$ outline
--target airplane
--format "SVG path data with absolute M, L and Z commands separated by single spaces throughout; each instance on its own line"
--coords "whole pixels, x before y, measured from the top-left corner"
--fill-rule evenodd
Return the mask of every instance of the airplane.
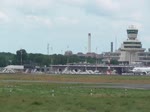
M 135 74 L 143 75 L 147 75 L 150 74 L 150 67 L 134 67 L 136 68 L 132 68 L 134 69 L 130 71 L 133 72 Z

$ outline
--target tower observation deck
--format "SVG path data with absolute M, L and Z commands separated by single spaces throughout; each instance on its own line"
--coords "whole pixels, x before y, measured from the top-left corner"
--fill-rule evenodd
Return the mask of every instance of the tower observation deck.
M 138 31 L 139 30 L 134 27 L 136 26 L 131 25 L 133 26 L 130 26 L 127 30 L 128 38 L 131 40 L 135 40 L 137 37 Z

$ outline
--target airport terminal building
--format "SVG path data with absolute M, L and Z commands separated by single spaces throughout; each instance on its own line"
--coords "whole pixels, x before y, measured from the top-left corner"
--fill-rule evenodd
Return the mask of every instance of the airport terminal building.
M 138 33 L 138 28 L 137 30 L 134 26 L 130 26 L 127 30 L 127 40 L 123 41 L 123 43 L 122 43 L 120 48 L 116 51 L 114 52 L 110 52 L 104 53 L 104 57 L 103 57 L 104 59 L 108 58 L 111 59 L 115 59 L 119 61 L 120 63 L 125 64 L 141 63 L 143 63 L 145 65 L 150 65 L 150 48 L 148 52 L 145 52 L 146 49 L 144 48 L 142 48 L 142 44 L 141 41 L 139 41 L 137 37 Z

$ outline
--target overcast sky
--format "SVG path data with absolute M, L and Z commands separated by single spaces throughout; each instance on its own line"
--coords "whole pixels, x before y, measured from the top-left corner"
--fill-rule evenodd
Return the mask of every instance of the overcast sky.
M 138 38 L 143 44 L 143 48 L 150 48 L 150 1 L 148 0 L 0 0 L 0 52 L 9 52 L 14 53 L 21 48 L 26 50 L 29 53 L 40 53 L 47 54 L 47 45 L 49 42 L 50 49 L 50 53 L 63 53 L 67 50 L 71 50 L 75 53 L 80 52 L 87 52 L 87 48 L 88 34 L 90 32 L 92 36 L 92 51 L 99 53 L 103 52 L 110 51 L 110 42 L 114 42 L 114 49 L 119 48 L 122 42 L 127 39 L 126 29 L 131 25 L 135 25 L 139 29 L 139 33 Z

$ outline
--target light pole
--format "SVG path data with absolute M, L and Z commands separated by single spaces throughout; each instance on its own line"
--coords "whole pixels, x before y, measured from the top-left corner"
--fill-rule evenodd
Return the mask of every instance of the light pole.
M 20 50 L 21 58 L 21 66 L 22 64 L 22 50 Z
M 146 59 L 145 57 L 146 63 L 146 67 L 147 65 L 147 53 L 146 55 Z
M 96 63 L 95 61 L 96 67 L 96 72 L 97 70 L 97 66 L 98 62 L 97 61 L 98 61 L 97 56 L 98 55 L 97 52 L 98 47 L 96 47 L 96 58 L 95 56 L 96 59 Z
M 85 59 L 85 63 L 87 63 L 86 53 L 87 51 L 87 47 L 85 47 L 85 56 L 84 54 Z

